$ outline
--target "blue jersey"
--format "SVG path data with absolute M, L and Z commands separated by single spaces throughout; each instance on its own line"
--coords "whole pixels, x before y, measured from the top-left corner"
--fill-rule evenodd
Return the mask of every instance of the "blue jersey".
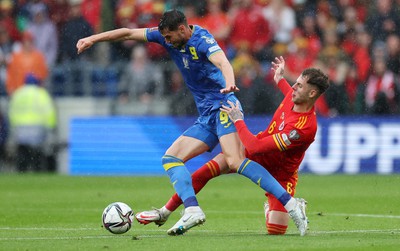
M 213 54 L 222 51 L 213 36 L 205 29 L 196 25 L 191 26 L 193 32 L 191 37 L 183 48 L 174 48 L 171 44 L 167 43 L 157 28 L 147 28 L 145 34 L 145 39 L 149 42 L 154 42 L 159 44 L 166 48 L 170 55 L 182 74 L 184 81 L 192 93 L 200 116 L 207 116 L 212 111 L 219 109 L 224 102 L 229 99 L 231 100 L 235 98 L 233 93 L 225 94 L 220 94 L 220 89 L 225 88 L 226 84 L 222 73 L 208 58 Z

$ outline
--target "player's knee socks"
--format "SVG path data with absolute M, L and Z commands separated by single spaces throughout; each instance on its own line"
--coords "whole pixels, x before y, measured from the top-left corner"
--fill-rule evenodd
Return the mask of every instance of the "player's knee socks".
M 193 188 L 196 194 L 206 185 L 209 180 L 220 175 L 220 171 L 219 166 L 217 162 L 213 160 L 211 160 L 201 167 L 196 171 L 192 174 L 192 182 Z M 171 212 L 176 210 L 182 203 L 182 201 L 176 193 L 175 193 L 166 204 L 165 207 Z
M 162 164 L 164 168 L 169 176 L 171 182 L 176 192 L 182 200 L 185 206 L 185 207 L 194 206 L 199 206 L 192 186 L 192 180 L 189 172 L 183 162 L 183 161 L 173 156 L 167 155 L 162 156 Z
M 269 235 L 281 235 L 285 234 L 288 227 L 289 226 L 285 225 L 274 224 L 266 222 L 267 231 Z
M 246 158 L 240 166 L 236 172 L 248 178 L 267 192 L 271 193 L 284 205 L 286 205 L 288 201 L 292 198 L 290 194 L 286 192 L 286 191 L 276 180 L 266 169 L 257 163 Z
M 266 225 L 267 231 L 269 235 L 281 235 L 285 234 L 288 227 L 287 225 L 283 225 L 277 224 L 269 223 L 269 218 L 270 212 L 267 208 L 265 212 Z

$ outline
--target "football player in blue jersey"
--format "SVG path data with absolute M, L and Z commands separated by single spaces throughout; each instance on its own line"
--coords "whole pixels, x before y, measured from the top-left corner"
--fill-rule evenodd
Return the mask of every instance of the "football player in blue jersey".
M 228 107 L 232 104 L 241 105 L 233 93 L 239 90 L 235 84 L 235 79 L 232 67 L 228 59 L 211 34 L 200 26 L 188 24 L 185 15 L 176 9 L 165 12 L 160 20 L 158 27 L 150 28 L 138 28 L 134 29 L 122 28 L 104 32 L 80 39 L 77 43 L 77 52 L 81 53 L 97 42 L 129 40 L 158 43 L 166 49 L 179 69 L 187 86 L 193 94 L 199 115 L 197 121 L 180 136 L 167 150 L 162 159 L 162 165 L 167 173 L 176 192 L 183 202 L 185 209 L 183 216 L 174 226 L 166 232 L 170 235 L 181 235 L 191 228 L 205 222 L 206 218 L 198 202 L 192 185 L 191 176 L 186 167 L 185 162 L 207 151 L 211 151 L 219 142 L 229 168 L 247 177 L 267 192 L 271 193 L 281 202 L 292 217 L 301 234 L 305 234 L 307 227 L 307 219 L 304 212 L 303 204 L 293 197 L 259 164 L 246 158 L 243 148 L 233 123 L 226 112 L 219 110 L 223 105 Z

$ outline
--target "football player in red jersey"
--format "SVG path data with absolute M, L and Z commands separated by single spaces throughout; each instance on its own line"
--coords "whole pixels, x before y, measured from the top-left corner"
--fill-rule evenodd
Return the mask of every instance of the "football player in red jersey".
M 287 191 L 293 196 L 297 185 L 299 166 L 304 157 L 306 151 L 313 141 L 317 130 L 317 118 L 314 107 L 315 102 L 329 87 L 328 76 L 318 69 L 312 68 L 305 69 L 292 86 L 283 78 L 285 63 L 283 57 L 278 57 L 272 64 L 272 71 L 274 71 L 274 81 L 285 96 L 274 115 L 266 130 L 256 135 L 251 134 L 245 123 L 239 105 L 230 102 L 230 107 L 224 106 L 220 109 L 226 112 L 234 123 L 241 141 L 246 149 L 246 157 L 257 162 L 267 169 Z M 271 194 L 266 193 L 269 202 L 265 204 L 266 227 L 269 234 L 285 234 L 289 220 L 289 215 L 281 203 Z M 221 153 L 192 174 L 192 182 L 196 193 L 202 189 L 209 180 L 222 174 L 230 172 Z M 136 217 L 143 225 L 152 222 L 160 226 L 164 224 L 168 217 L 182 203 L 176 193 L 162 208 L 138 213 Z

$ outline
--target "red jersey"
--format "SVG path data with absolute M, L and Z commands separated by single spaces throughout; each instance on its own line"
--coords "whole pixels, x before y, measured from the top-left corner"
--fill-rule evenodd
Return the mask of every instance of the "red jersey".
M 277 109 L 267 129 L 255 136 L 248 129 L 243 120 L 239 120 L 235 124 L 237 130 L 240 138 L 246 149 L 246 157 L 257 162 L 267 169 L 277 180 L 287 179 L 290 177 L 297 176 L 297 172 L 300 164 L 304 157 L 306 150 L 314 140 L 317 128 L 317 121 L 314 106 L 309 112 L 303 113 L 299 113 L 292 110 L 294 105 L 292 98 L 293 90 L 286 80 L 282 79 L 278 84 L 279 89 L 283 92 L 285 98 Z

